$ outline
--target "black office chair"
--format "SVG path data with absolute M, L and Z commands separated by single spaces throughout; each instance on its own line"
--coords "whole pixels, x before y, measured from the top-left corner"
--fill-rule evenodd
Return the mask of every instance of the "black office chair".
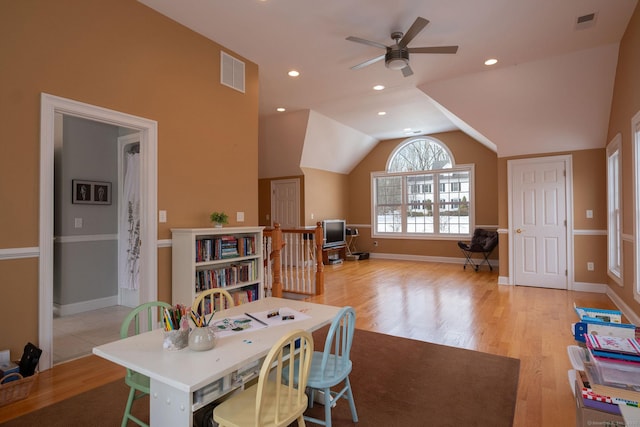
M 488 258 L 498 244 L 498 233 L 495 231 L 490 231 L 480 228 L 475 229 L 470 243 L 468 244 L 459 240 L 458 245 L 462 251 L 466 258 L 463 269 L 466 269 L 467 264 L 471 264 L 477 273 L 480 266 L 486 263 L 489 267 L 491 271 L 493 270 Z M 472 255 L 476 253 L 482 254 L 483 258 L 475 261 Z

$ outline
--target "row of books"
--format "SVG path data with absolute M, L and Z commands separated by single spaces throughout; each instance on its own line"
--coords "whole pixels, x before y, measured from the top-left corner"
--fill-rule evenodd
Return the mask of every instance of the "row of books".
M 206 262 L 244 256 L 256 255 L 256 240 L 255 236 L 241 236 L 239 237 L 230 235 L 211 238 L 196 239 L 195 244 L 196 245 L 195 252 L 196 262 Z
M 245 289 L 232 293 L 232 296 L 234 300 L 235 306 L 239 305 L 257 300 L 258 298 L 258 291 L 257 287 L 250 287 L 252 288 Z
M 254 281 L 258 279 L 258 271 L 255 260 L 242 262 L 203 270 L 196 270 L 195 275 L 195 291 L 198 292 L 214 288 L 222 288 L 236 285 L 240 283 Z
M 581 308 L 576 307 L 576 311 L 581 321 L 586 327 L 580 340 L 584 353 L 583 371 L 578 371 L 576 380 L 580 386 L 584 403 L 596 401 L 600 405 L 599 409 L 618 414 L 620 413 L 618 405 L 623 404 L 637 407 L 640 401 L 640 343 L 636 337 L 636 326 L 622 323 L 620 312 L 613 310 L 601 310 Z

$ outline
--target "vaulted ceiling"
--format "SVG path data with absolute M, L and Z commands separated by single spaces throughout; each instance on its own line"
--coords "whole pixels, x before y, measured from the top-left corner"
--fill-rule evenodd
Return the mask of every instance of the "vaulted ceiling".
M 292 113 L 310 119 L 301 150 L 301 165 L 346 173 L 380 140 L 460 129 L 497 152 L 500 157 L 601 147 L 605 145 L 619 44 L 638 0 L 394 0 L 243 0 L 223 1 L 201 0 L 138 0 L 260 66 L 260 120 L 273 132 Z M 386 68 L 384 59 L 354 71 L 351 67 L 385 53 L 379 46 L 345 40 L 349 35 L 391 46 L 392 31 L 406 32 L 419 15 L 431 22 L 409 42 L 409 47 L 459 45 L 457 54 L 409 54 L 413 74 L 406 78 L 401 71 Z M 345 160 L 336 167 L 335 150 L 322 149 L 328 134 L 340 142 L 333 142 Z M 483 65 L 487 58 L 497 58 L 496 66 Z M 294 79 L 286 74 L 293 68 L 301 73 Z M 373 85 L 385 85 L 385 90 L 373 91 Z M 286 113 L 276 113 L 278 107 L 286 108 Z

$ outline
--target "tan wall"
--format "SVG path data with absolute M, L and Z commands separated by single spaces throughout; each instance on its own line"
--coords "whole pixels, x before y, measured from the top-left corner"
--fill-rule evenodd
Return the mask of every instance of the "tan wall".
M 495 227 L 498 223 L 498 192 L 497 157 L 495 153 L 467 135 L 458 131 L 428 135 L 443 142 L 450 150 L 457 164 L 475 164 L 475 176 L 476 224 Z M 385 170 L 387 161 L 394 148 L 407 139 L 394 139 L 380 142 L 357 166 L 349 175 L 349 223 L 371 226 L 371 173 Z M 356 248 L 361 251 L 410 255 L 449 257 L 462 257 L 456 241 L 431 240 L 387 239 L 376 238 L 378 245 L 374 247 L 370 228 L 361 228 Z M 497 257 L 497 250 L 492 257 Z
M 245 225 L 256 225 L 258 221 L 258 66 L 246 61 L 246 94 L 241 93 L 220 84 L 220 46 L 189 30 L 133 0 L 69 0 L 62 2 L 23 0 L 0 3 L 0 82 L 0 121 L 4 136 L 0 152 L 0 249 L 38 247 L 39 217 L 40 96 L 42 92 L 158 121 L 158 208 L 168 211 L 168 222 L 158 225 L 158 239 L 170 239 L 170 228 L 208 226 L 208 214 L 215 210 L 225 210 L 234 226 L 237 210 L 245 213 Z M 20 354 L 27 341 L 37 342 L 38 303 L 38 264 L 36 259 L 0 261 L 3 306 L 23 308 L 20 317 L 8 309 L 0 312 L 0 348 L 10 348 L 14 354 Z M 170 301 L 170 249 L 160 249 L 158 297 Z
M 349 198 L 348 175 L 310 168 L 303 168 L 305 179 L 305 194 L 304 203 L 305 209 L 303 225 L 310 226 L 315 226 L 317 222 L 326 219 L 345 219 L 350 223 L 349 214 Z
M 608 135 L 608 142 L 612 141 L 616 134 L 620 133 L 622 137 L 622 145 L 621 149 L 622 157 L 622 222 L 623 234 L 633 236 L 634 230 L 634 216 L 639 207 L 634 203 L 633 188 L 633 165 L 632 161 L 633 151 L 632 145 L 631 118 L 640 111 L 640 82 L 637 78 L 640 74 L 640 21 L 640 4 L 639 2 L 628 25 L 620 45 Z M 627 305 L 640 315 L 640 304 L 634 298 L 633 286 L 636 263 L 633 257 L 633 242 L 623 241 L 623 287 L 621 287 L 609 279 L 609 286 Z

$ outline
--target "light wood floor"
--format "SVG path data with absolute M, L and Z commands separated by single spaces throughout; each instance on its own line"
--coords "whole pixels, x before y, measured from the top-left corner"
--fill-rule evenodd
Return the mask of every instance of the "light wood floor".
M 522 360 L 514 426 L 575 426 L 575 406 L 567 377 L 570 367 L 566 347 L 574 343 L 570 330 L 570 324 L 576 321 L 573 305 L 616 309 L 608 297 L 602 294 L 497 285 L 497 272 L 463 270 L 460 265 L 370 259 L 326 267 L 325 295 L 311 298 L 311 302 L 354 306 L 357 314 L 357 328 L 404 337 L 513 357 Z M 94 356 L 84 358 L 56 366 L 40 375 L 28 399 L 0 408 L 0 423 L 122 377 L 125 369 Z M 403 355 L 398 355 L 399 364 Z

